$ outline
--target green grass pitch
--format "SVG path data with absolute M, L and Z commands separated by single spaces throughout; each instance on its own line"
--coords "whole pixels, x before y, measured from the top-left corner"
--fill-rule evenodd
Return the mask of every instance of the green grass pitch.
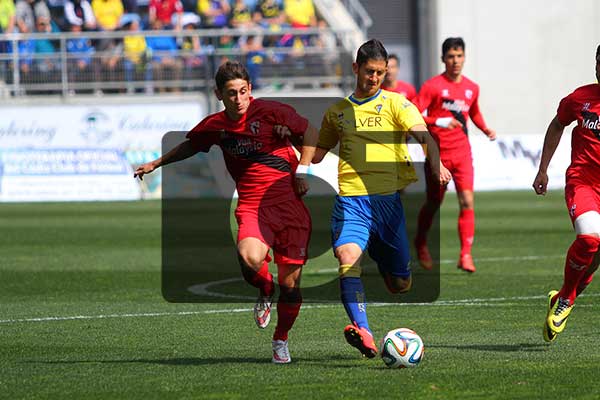
M 161 297 L 161 223 L 160 202 L 49 204 L 0 204 L 1 245 L 0 256 L 0 398 L 152 399 L 156 398 L 197 399 L 338 399 L 342 398 L 413 399 L 477 399 L 596 398 L 600 394 L 598 328 L 598 285 L 593 283 L 577 303 L 564 333 L 550 346 L 543 343 L 541 325 L 545 311 L 545 293 L 560 286 L 564 255 L 573 237 L 561 192 L 551 192 L 543 199 L 530 192 L 478 193 L 476 200 L 477 232 L 473 253 L 479 271 L 470 276 L 454 268 L 459 247 L 456 231 L 456 200 L 449 193 L 441 213 L 441 296 L 432 304 L 405 304 L 369 307 L 369 318 L 377 339 L 390 329 L 409 326 L 422 336 L 427 351 L 418 369 L 390 370 L 378 359 L 362 359 L 357 351 L 346 344 L 341 331 L 347 322 L 341 304 L 306 305 L 290 335 L 291 365 L 271 365 L 270 342 L 275 320 L 264 332 L 255 327 L 248 302 L 204 304 L 170 304 Z M 316 267 L 327 270 L 336 266 L 325 256 Z

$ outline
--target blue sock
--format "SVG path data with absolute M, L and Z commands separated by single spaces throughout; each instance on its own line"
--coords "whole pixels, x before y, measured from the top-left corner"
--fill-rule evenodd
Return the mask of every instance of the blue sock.
M 345 309 L 352 323 L 356 322 L 359 327 L 363 327 L 370 331 L 366 310 L 366 302 L 363 284 L 360 278 L 354 277 L 346 277 L 340 279 L 340 285 L 341 299 Z

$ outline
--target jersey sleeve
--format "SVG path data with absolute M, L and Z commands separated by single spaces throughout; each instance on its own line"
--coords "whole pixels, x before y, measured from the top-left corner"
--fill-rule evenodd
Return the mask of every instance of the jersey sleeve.
M 469 111 L 469 115 L 474 124 L 482 131 L 486 131 L 487 127 L 482 114 L 479 107 L 479 91 L 477 88 L 474 100 L 471 106 Z
M 294 108 L 286 104 L 280 103 L 276 103 L 273 114 L 275 115 L 276 124 L 285 125 L 291 131 L 292 135 L 297 136 L 302 136 L 306 132 L 309 123 L 307 119 L 298 114 Z
M 572 101 L 572 95 L 569 95 L 561 100 L 557 112 L 558 121 L 564 126 L 570 125 L 576 118 L 573 112 Z
M 190 139 L 192 146 L 196 151 L 203 152 L 208 152 L 213 145 L 218 143 L 219 133 L 213 130 L 211 131 L 208 127 L 206 120 L 203 120 L 186 134 L 186 138 Z
M 331 149 L 336 146 L 339 140 L 339 136 L 338 132 L 334 118 L 336 114 L 330 110 L 328 110 L 323 117 L 319 133 L 319 139 L 317 147 L 327 149 Z
M 419 112 L 424 113 L 430 106 L 433 101 L 435 92 L 432 87 L 430 83 L 425 82 L 416 96 L 412 101 L 419 111 Z M 425 122 L 430 125 L 434 125 L 436 121 L 435 117 L 430 116 L 431 112 L 429 112 L 427 116 L 423 117 Z
M 395 121 L 398 126 L 404 132 L 408 131 L 412 128 L 417 125 L 425 125 L 425 122 L 419 110 L 414 104 L 402 97 L 398 96 L 395 100 L 394 98 L 393 106 Z

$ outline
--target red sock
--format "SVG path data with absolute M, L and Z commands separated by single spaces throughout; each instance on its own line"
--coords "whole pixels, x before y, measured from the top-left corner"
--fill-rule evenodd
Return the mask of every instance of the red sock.
M 272 274 L 268 271 L 268 263 L 264 260 L 262 265 L 258 272 L 254 272 L 250 277 L 244 276 L 247 282 L 260 290 L 262 296 L 271 296 L 274 291 L 274 283 Z
M 470 254 L 473 242 L 475 229 L 475 218 L 473 209 L 464 209 L 460 211 L 458 222 L 458 231 L 461 244 L 461 256 L 466 254 Z
M 593 260 L 595 254 L 598 250 L 600 243 L 600 239 L 589 235 L 577 235 L 577 237 L 570 247 L 567 253 L 565 264 L 563 285 L 557 297 L 568 299 L 572 305 L 577 295 L 577 288 L 587 269 Z
M 298 294 L 297 296 L 294 296 L 294 300 L 289 299 L 285 299 L 280 296 L 277 306 L 277 313 L 278 319 L 273 338 L 273 340 L 287 340 L 289 331 L 292 327 L 299 313 L 302 302 L 302 297 Z
M 427 234 L 431 227 L 433 220 L 434 214 L 430 212 L 427 206 L 423 206 L 420 211 L 418 217 L 418 222 L 417 231 L 416 235 L 415 242 L 417 246 L 426 244 Z
M 576 292 L 576 297 L 578 297 L 587 287 L 592 281 L 593 279 L 593 273 L 588 274 L 590 275 L 584 275 L 580 281 L 577 287 Z M 588 273 L 589 273 L 589 268 L 587 269 Z

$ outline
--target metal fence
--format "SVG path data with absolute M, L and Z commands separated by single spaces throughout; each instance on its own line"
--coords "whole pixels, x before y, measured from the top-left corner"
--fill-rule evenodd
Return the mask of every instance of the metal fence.
M 277 32 L 259 29 L 245 30 L 224 29 L 210 30 L 138 31 L 16 34 L 0 35 L 0 95 L 5 97 L 44 94 L 68 96 L 80 94 L 107 94 L 200 91 L 212 90 L 215 70 L 226 59 L 239 60 L 247 66 L 255 87 L 269 90 L 292 89 L 317 89 L 323 87 L 346 87 L 351 81 L 351 56 L 340 44 L 345 31 L 326 29 L 284 29 Z M 128 43 L 141 36 L 147 47 L 142 51 L 132 51 Z M 168 43 L 166 48 L 148 45 L 157 39 L 163 44 Z

